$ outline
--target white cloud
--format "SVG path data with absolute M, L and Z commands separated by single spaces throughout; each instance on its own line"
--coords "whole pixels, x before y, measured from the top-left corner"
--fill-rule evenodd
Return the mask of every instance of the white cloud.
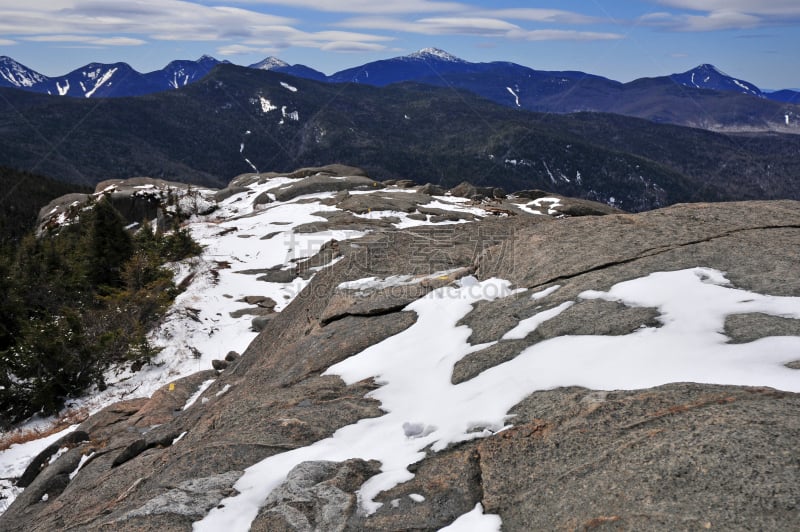
M 73 43 L 80 43 L 99 46 L 136 46 L 146 44 L 145 40 L 128 37 L 100 37 L 85 35 L 41 35 L 39 36 L 24 37 L 23 40 L 33 42 Z
M 548 23 L 571 24 L 589 24 L 607 21 L 573 12 L 554 9 L 530 8 L 513 8 L 509 9 L 500 9 L 489 11 L 479 12 L 477 13 L 504 19 L 508 19 Z
M 501 35 L 509 31 L 521 29 L 517 26 L 501 20 L 491 18 L 441 17 L 426 18 L 415 20 L 405 20 L 400 18 L 386 17 L 357 17 L 340 22 L 339 26 L 357 29 L 398 31 L 428 35 L 447 34 L 492 35 Z
M 385 43 L 395 39 L 385 34 L 401 32 L 428 35 L 463 35 L 505 39 L 544 40 L 589 40 L 619 38 L 616 34 L 555 29 L 525 28 L 525 22 L 544 24 L 583 24 L 597 21 L 578 13 L 557 9 L 519 8 L 488 11 L 484 8 L 460 2 L 428 0 L 293 0 L 132 0 L 37 0 L 25 4 L 15 0 L 0 0 L 0 34 L 5 42 L 21 40 L 90 46 L 137 46 L 152 41 L 193 41 L 214 43 L 221 55 L 255 53 L 298 47 L 334 51 L 387 51 Z M 348 20 L 319 22 L 313 29 L 340 28 L 363 31 L 311 31 L 306 21 L 265 13 L 269 6 L 290 6 L 295 9 L 363 15 Z
M 100 38 L 92 39 L 89 43 L 103 46 L 137 46 L 146 44 L 146 41 L 140 39 L 125 37 L 110 37 L 106 38 Z
M 703 15 L 657 13 L 649 14 L 641 17 L 640 21 L 644 24 L 660 27 L 674 31 L 694 32 L 727 30 L 732 29 L 748 29 L 764 25 L 764 20 L 756 16 L 730 11 L 718 11 Z
M 124 3 L 110 0 L 74 1 L 64 0 L 33 2 L 23 6 L 8 0 L 0 0 L 0 35 L 32 35 L 73 34 L 106 35 L 135 34 L 158 39 L 164 37 L 173 40 L 185 38 L 189 40 L 218 40 L 232 34 L 253 34 L 272 26 L 292 24 L 294 20 L 232 7 L 212 7 L 181 0 L 140 0 Z
M 365 43 L 342 41 L 335 41 L 324 44 L 320 49 L 324 51 L 349 52 L 368 52 L 381 51 L 386 49 L 386 47 L 382 45 L 371 43 Z
M 623 35 L 614 33 L 588 32 L 571 30 L 549 29 L 528 30 L 504 20 L 493 18 L 469 17 L 445 17 L 427 18 L 411 21 L 388 17 L 357 17 L 341 22 L 341 26 L 357 29 L 388 30 L 429 35 L 474 35 L 488 37 L 499 37 L 518 40 L 543 41 L 550 40 L 565 40 L 580 41 L 622 39 Z
M 796 0 L 656 0 L 659 5 L 683 11 L 684 12 L 657 12 L 648 14 L 640 18 L 641 23 L 676 31 L 696 32 L 701 31 L 715 31 L 735 29 L 750 29 L 763 26 L 792 24 L 800 22 L 800 3 Z
M 585 32 L 569 30 L 529 30 L 525 31 L 512 32 L 508 36 L 512 38 L 531 41 L 585 41 L 614 40 L 623 39 L 624 35 L 616 33 L 602 32 Z
M 219 41 L 218 50 L 223 56 L 287 48 L 291 46 L 306 47 L 335 51 L 380 50 L 385 47 L 377 43 L 392 40 L 391 37 L 358 32 L 336 31 L 307 32 L 294 27 L 295 20 L 231 6 L 207 6 L 183 0 L 132 0 L 124 3 L 113 0 L 45 0 L 21 7 L 18 2 L 0 0 L 0 34 L 19 37 L 28 41 L 78 44 L 96 46 L 129 46 L 146 44 L 147 40 L 170 41 Z M 430 8 L 431 2 L 411 2 L 412 5 L 425 4 L 424 8 Z M 306 2 L 310 7 L 315 2 Z
M 278 48 L 261 47 L 233 44 L 234 45 L 229 45 L 218 47 L 216 51 L 219 55 L 224 56 L 247 55 L 251 54 L 272 55 L 278 53 Z
M 675 8 L 707 13 L 730 11 L 765 16 L 800 16 L 800 4 L 795 0 L 657 0 L 659 4 Z
M 271 5 L 282 5 L 319 11 L 338 13 L 392 14 L 438 13 L 461 12 L 471 7 L 461 3 L 424 0 L 339 0 L 335 1 L 327 0 L 242 0 L 241 3 Z
M 392 37 L 357 32 L 337 31 L 306 32 L 286 27 L 281 27 L 257 36 L 248 38 L 234 44 L 220 46 L 217 50 L 221 55 L 234 55 L 275 53 L 279 50 L 291 47 L 313 48 L 327 51 L 342 52 L 367 51 L 383 51 L 387 47 L 380 43 L 391 41 Z
M 17 42 L 13 40 L 5 39 L 0 38 L 0 46 L 10 46 L 18 44 Z
M 419 29 L 418 33 L 438 34 L 480 35 L 487 36 L 502 35 L 510 31 L 519 30 L 518 26 L 505 21 L 493 18 L 465 17 L 438 17 L 432 18 L 420 19 L 414 23 Z

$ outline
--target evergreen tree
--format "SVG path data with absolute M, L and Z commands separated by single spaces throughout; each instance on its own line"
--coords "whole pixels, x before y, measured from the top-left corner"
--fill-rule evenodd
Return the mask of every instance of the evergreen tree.
M 10 252 L 4 246 L 0 245 L 5 249 L 0 250 L 0 352 L 10 347 L 13 343 L 19 327 L 19 317 L 21 313 L 21 304 L 19 300 L 15 289 L 10 267 Z
M 103 373 L 111 364 L 126 363 L 138 369 L 158 352 L 148 343 L 147 333 L 162 316 L 178 292 L 172 280 L 172 272 L 162 265 L 201 252 L 188 231 L 179 229 L 169 234 L 154 233 L 147 223 L 133 239 L 125 229 L 125 222 L 107 198 L 101 198 L 74 223 L 39 237 L 29 234 L 21 241 L 13 261 L 8 254 L 0 255 L 0 429 L 37 413 L 51 414 L 59 411 L 66 398 L 80 394 L 93 385 L 104 387 Z
M 121 272 L 123 264 L 130 258 L 132 251 L 132 239 L 125 229 L 125 222 L 121 215 L 113 206 L 108 198 L 103 197 L 95 205 L 90 218 L 89 243 L 89 271 L 91 280 L 98 285 L 119 286 L 121 282 Z

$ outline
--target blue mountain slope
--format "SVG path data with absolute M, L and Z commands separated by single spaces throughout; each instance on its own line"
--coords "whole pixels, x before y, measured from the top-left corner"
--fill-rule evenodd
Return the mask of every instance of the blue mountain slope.
M 786 89 L 763 94 L 765 97 L 771 100 L 779 102 L 800 105 L 800 91 L 797 91 L 789 89 Z
M 736 92 L 759 97 L 763 96 L 762 91 L 755 85 L 746 81 L 734 78 L 721 71 L 714 66 L 709 64 L 702 64 L 686 72 L 672 75 L 668 77 L 675 82 L 687 87 L 727 92 Z
M 328 82 L 345 83 L 352 82 L 378 86 L 382 86 L 405 81 L 413 81 L 450 74 L 461 74 L 480 71 L 480 64 L 467 62 L 439 49 L 433 48 L 427 48 L 409 55 L 372 62 L 364 65 L 338 72 L 328 77 Z
M 279 72 L 301 78 L 310 79 L 317 81 L 328 81 L 328 77 L 323 73 L 301 64 L 291 65 L 277 58 L 270 56 L 259 62 L 249 65 L 249 68 Z
M 143 74 L 135 70 L 129 64 L 120 62 L 111 64 L 91 63 L 62 76 L 47 77 L 3 55 L 0 59 L 0 86 L 16 88 L 36 92 L 54 95 L 89 98 L 136 96 L 179 88 L 206 76 L 219 61 L 209 56 L 204 56 L 196 61 L 188 60 L 177 60 L 171 62 L 163 69 Z

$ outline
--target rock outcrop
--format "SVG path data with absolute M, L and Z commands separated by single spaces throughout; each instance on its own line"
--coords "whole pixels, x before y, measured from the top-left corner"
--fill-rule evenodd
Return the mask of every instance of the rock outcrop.
M 382 375 L 351 382 L 327 371 L 330 367 L 416 326 L 420 317 L 406 305 L 454 288 L 495 278 L 508 280 L 515 292 L 474 302 L 458 323 L 471 349 L 453 363 L 451 383 L 469 385 L 538 348 L 566 338 L 621 338 L 656 333 L 673 322 L 666 310 L 604 296 L 616 285 L 658 272 L 693 270 L 702 282 L 724 287 L 712 271 L 724 272 L 731 290 L 791 299 L 800 298 L 800 203 L 788 201 L 680 205 L 649 213 L 565 218 L 514 215 L 553 210 L 569 201 L 547 196 L 502 198 L 495 192 L 493 200 L 505 215 L 460 225 L 383 230 L 337 246 L 341 259 L 320 271 L 288 307 L 261 323 L 262 331 L 241 356 L 231 356 L 223 373 L 195 376 L 152 398 L 106 409 L 78 427 L 89 436 L 33 478 L 29 487 L 0 519 L 0 529 L 35 530 L 184 530 L 243 489 L 237 482 L 244 470 L 265 459 L 285 455 L 330 437 L 344 427 L 388 414 L 381 408 Z M 368 513 L 358 489 L 385 470 L 387 465 L 361 458 L 302 461 L 262 499 L 251 530 L 437 530 L 481 504 L 485 512 L 501 516 L 504 530 L 565 529 L 740 529 L 785 530 L 800 528 L 800 467 L 795 446 L 800 438 L 800 394 L 765 387 L 717 384 L 710 374 L 707 381 L 671 382 L 624 389 L 591 389 L 580 382 L 532 391 L 508 411 L 507 426 L 475 426 L 473 436 L 437 449 L 435 444 L 423 448 L 404 481 L 379 490 Z M 800 314 L 757 311 L 730 314 L 716 333 L 722 343 L 755 347 L 768 337 L 796 338 Z M 398 193 L 395 206 L 389 193 L 374 197 L 381 210 L 419 212 L 418 192 Z M 90 456 L 77 473 L 43 500 L 62 461 L 72 467 L 81 456 Z M 774 369 L 800 389 L 799 353 Z M 357 213 L 371 212 L 344 191 L 335 201 Z M 181 406 L 209 375 L 216 379 L 190 407 Z M 408 441 L 437 429 L 410 424 L 404 428 Z M 603 206 L 575 205 L 581 214 L 600 214 Z M 335 180 L 327 175 L 310 182 L 312 187 Z M 652 372 L 667 371 L 671 353 Z M 526 381 L 536 375 L 518 374 L 514 381 Z M 422 342 L 414 348 L 424 353 L 430 348 Z

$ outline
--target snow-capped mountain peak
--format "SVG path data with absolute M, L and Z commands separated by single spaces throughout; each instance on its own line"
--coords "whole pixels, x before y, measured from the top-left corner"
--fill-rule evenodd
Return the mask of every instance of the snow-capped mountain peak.
M 10 57 L 4 56 L 0 56 L 0 86 L 7 86 L 21 88 L 28 88 L 47 80 L 47 77 L 19 63 Z
M 424 48 L 405 57 L 415 59 L 433 59 L 450 62 L 465 63 L 466 61 L 438 48 L 428 47 L 430 48 Z
M 698 66 L 691 70 L 694 72 L 705 72 L 712 73 L 717 75 L 727 77 L 731 77 L 712 64 L 706 63 Z
M 261 70 L 272 70 L 278 68 L 282 68 L 289 67 L 289 64 L 273 56 L 270 56 L 258 62 L 251 65 L 248 67 Z

